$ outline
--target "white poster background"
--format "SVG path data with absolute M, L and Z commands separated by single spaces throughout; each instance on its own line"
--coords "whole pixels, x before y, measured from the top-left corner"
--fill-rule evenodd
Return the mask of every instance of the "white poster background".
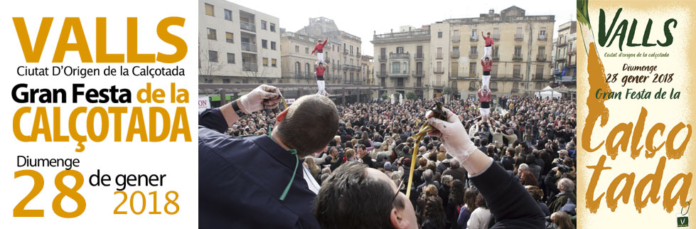
M 3 189 L 0 199 L 0 228 L 197 228 L 197 222 L 197 111 L 195 103 L 197 98 L 197 1 L 174 0 L 170 1 L 138 1 L 132 0 L 110 1 L 47 1 L 5 1 L 0 8 L 0 29 L 3 35 L 0 59 L 0 137 L 2 144 L 0 156 L 0 185 Z M 79 106 L 93 107 L 128 106 L 128 114 L 123 116 L 122 133 L 124 141 L 133 105 L 143 107 L 144 118 L 148 118 L 148 106 L 159 106 L 167 109 L 173 122 L 175 107 L 186 107 L 192 142 L 186 142 L 181 134 L 176 142 L 141 142 L 136 134 L 134 142 L 114 142 L 114 129 L 112 124 L 107 138 L 102 142 L 85 141 L 86 150 L 81 153 L 75 153 L 77 142 L 72 139 L 68 142 L 44 142 L 42 135 L 36 142 L 21 142 L 15 138 L 12 129 L 12 119 L 16 111 L 25 106 L 32 107 L 32 112 L 21 119 L 21 129 L 26 134 L 30 133 L 37 105 L 47 107 L 49 118 L 53 115 L 53 106 L 61 107 L 61 135 L 69 135 L 68 130 L 70 111 Z M 138 17 L 138 53 L 174 53 L 175 47 L 158 39 L 156 29 L 159 21 L 171 15 L 186 18 L 184 27 L 170 26 L 169 32 L 184 39 L 189 47 L 185 60 L 172 64 L 106 64 L 82 63 L 77 52 L 67 52 L 63 63 L 51 63 L 65 17 L 79 17 L 93 58 L 96 61 L 96 17 L 107 17 L 107 53 L 126 53 L 126 17 Z M 82 215 L 68 219 L 57 216 L 52 209 L 52 201 L 59 193 L 54 183 L 55 176 L 63 168 L 17 168 L 17 155 L 27 155 L 33 158 L 79 158 L 81 167 L 72 169 L 80 171 L 86 180 L 79 192 L 86 201 L 86 209 Z M 92 68 L 146 66 L 185 68 L 186 77 L 112 77 L 98 76 L 81 79 L 77 77 L 19 77 L 16 73 L 17 67 L 23 65 L 31 67 L 76 66 Z M 98 170 L 103 174 L 110 174 L 113 182 L 117 174 L 167 174 L 162 187 L 129 187 L 124 190 L 130 197 L 134 191 L 141 191 L 145 194 L 147 206 L 141 215 L 135 215 L 130 208 L 130 199 L 118 210 L 127 211 L 128 215 L 114 215 L 114 210 L 123 200 L 122 194 L 114 195 L 117 187 L 93 187 L 89 185 L 89 176 Z M 24 17 L 31 42 L 35 42 L 42 17 L 54 17 L 40 63 L 26 64 L 13 22 L 12 17 Z M 107 88 L 114 84 L 119 88 L 129 88 L 132 93 L 134 104 L 88 104 L 82 97 L 77 104 L 71 103 L 72 83 L 84 83 L 86 88 Z M 30 88 L 66 88 L 68 104 L 18 104 L 11 99 L 11 88 L 20 83 L 28 83 Z M 138 90 L 145 87 L 150 81 L 153 88 L 163 88 L 168 97 L 170 83 L 175 82 L 178 88 L 186 88 L 189 93 L 189 104 L 170 104 L 167 96 L 165 104 L 138 104 L 135 96 Z M 26 205 L 26 209 L 44 209 L 44 217 L 13 218 L 13 209 L 32 189 L 34 181 L 29 177 L 14 178 L 14 172 L 25 169 L 36 170 L 42 174 L 45 183 L 42 191 Z M 169 190 L 178 192 L 179 213 L 172 215 L 166 214 L 163 208 L 166 202 L 164 196 Z M 159 215 L 147 214 L 153 209 L 151 191 L 158 191 L 157 210 L 163 213 Z M 77 205 L 69 198 L 63 198 L 62 205 L 66 211 L 73 211 Z M 86 133 L 86 115 L 81 115 L 76 124 L 81 133 Z M 75 180 L 68 176 L 64 181 L 69 188 L 74 185 Z M 140 210 L 141 202 L 139 195 L 134 202 L 136 210 Z M 158 133 L 162 127 L 162 120 L 158 119 Z M 68 42 L 76 42 L 72 33 Z

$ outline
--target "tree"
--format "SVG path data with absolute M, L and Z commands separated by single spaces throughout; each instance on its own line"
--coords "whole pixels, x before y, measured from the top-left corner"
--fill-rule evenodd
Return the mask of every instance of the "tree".
M 385 100 L 389 99 L 389 94 L 385 92 L 385 93 L 382 94 L 381 97 L 384 101 Z
M 406 96 L 405 94 L 406 99 L 410 100 L 414 100 L 416 99 L 416 95 L 415 92 L 411 91 L 410 91 L 406 93 Z

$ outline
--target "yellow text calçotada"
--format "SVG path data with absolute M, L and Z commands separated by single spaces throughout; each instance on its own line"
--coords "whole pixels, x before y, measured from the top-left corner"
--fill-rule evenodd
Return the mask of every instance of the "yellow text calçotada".
M 134 107 L 129 111 L 129 107 L 93 107 L 89 109 L 85 107 L 77 107 L 69 114 L 68 135 L 61 132 L 61 107 L 53 107 L 53 114 L 50 118 L 46 107 L 37 107 L 33 112 L 31 107 L 23 107 L 18 109 L 13 118 L 13 131 L 15 138 L 23 142 L 36 142 L 40 134 L 46 142 L 68 142 L 71 138 L 79 143 L 76 152 L 83 152 L 85 147 L 82 143 L 90 140 L 96 142 L 104 141 L 109 136 L 109 130 L 113 127 L 113 142 L 123 142 L 122 121 L 127 119 L 128 123 L 125 140 L 127 142 L 132 142 L 136 134 L 140 136 L 140 142 L 161 142 L 168 138 L 170 142 L 176 142 L 179 135 L 183 135 L 185 142 L 191 142 L 191 134 L 185 107 L 176 107 L 173 117 L 166 108 L 158 107 L 149 107 L 147 120 L 144 116 L 142 107 Z M 24 133 L 21 129 L 22 116 L 29 116 L 34 113 L 32 129 L 30 133 Z M 80 116 L 86 116 L 86 131 L 79 131 L 77 127 L 77 121 Z M 158 134 L 157 119 L 162 120 L 161 130 Z M 101 129 L 95 129 L 96 125 L 100 125 Z M 95 124 L 96 117 L 101 121 Z

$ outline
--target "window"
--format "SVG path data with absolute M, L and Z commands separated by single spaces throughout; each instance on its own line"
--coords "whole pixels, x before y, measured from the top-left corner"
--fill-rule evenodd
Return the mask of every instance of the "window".
M 544 75 L 544 65 L 537 65 L 536 70 L 536 76 L 534 76 L 538 79 L 542 79 Z
M 538 81 L 535 85 L 536 90 L 541 90 L 542 88 L 541 89 L 542 84 L 539 82 Z
M 262 48 L 267 49 L 268 48 L 268 44 L 267 40 L 263 39 L 262 40 Z
M 546 27 L 541 27 L 540 30 L 540 34 L 539 32 L 540 37 L 545 37 L 546 33 Z
M 475 81 L 471 81 L 469 84 L 469 88 L 474 89 L 476 88 L 476 82 Z
M 272 59 L 272 67 L 277 67 L 277 59 Z
M 438 47 L 437 50 L 437 57 L 438 59 L 442 59 L 442 47 Z
M 520 73 L 521 75 L 521 65 L 514 65 L 513 70 L 513 78 L 519 78 L 521 77 Z
M 438 32 L 438 38 L 442 38 L 442 32 Z
M 458 46 L 454 46 L 452 52 L 458 54 L 459 52 L 459 47 Z
M 265 30 L 268 28 L 266 26 L 267 22 L 263 20 L 261 20 L 261 29 Z
M 229 79 L 223 79 L 222 82 L 226 84 L 230 83 L 232 81 Z
M 305 47 L 305 53 L 308 54 L 309 54 L 309 48 L 307 47 Z
M 276 42 L 275 41 L 271 41 L 271 48 L 272 50 L 276 50 Z
M 218 62 L 218 58 L 217 51 L 209 50 L 209 62 Z
M 471 46 L 470 49 L 471 54 L 477 54 L 477 46 Z
M 225 20 L 232 21 L 232 11 L 226 9 L 225 8 L 224 13 Z
M 498 66 L 497 64 L 493 64 L 491 68 L 491 70 L 490 74 L 492 78 L 496 78 L 497 76 Z
M 476 40 L 477 38 L 477 31 L 476 29 L 472 29 L 471 38 L 472 40 Z
M 500 33 L 498 28 L 494 28 L 493 35 L 492 35 L 494 39 L 499 40 L 500 36 Z
M 499 57 L 498 50 L 499 52 L 499 48 L 497 47 L 500 47 L 496 45 L 493 51 L 492 56 L 493 57 Z
M 207 38 L 210 40 L 216 40 L 216 30 L 211 28 L 207 28 Z
M 396 53 L 403 53 L 404 52 L 404 48 L 402 47 L 397 47 L 396 49 Z
M 210 16 L 214 16 L 214 6 L 210 4 L 207 4 L 206 2 L 205 7 L 205 11 L 206 15 Z
M 273 23 L 270 23 L 270 30 L 271 32 L 275 32 L 275 27 L 277 26 Z
M 476 69 L 477 63 L 475 62 L 471 62 L 469 68 L 469 72 L 470 76 L 472 75 L 476 75 Z
M 227 53 L 227 63 L 234 64 L 235 62 L 235 54 L 233 53 Z
M 539 46 L 538 53 L 541 57 L 542 56 L 545 54 L 545 46 Z
M 263 65 L 264 67 L 268 67 L 268 58 L 263 58 Z
M 455 42 L 460 40 L 459 30 L 454 30 L 453 33 L 453 39 Z
M 400 62 L 393 62 L 392 65 L 392 73 L 400 73 Z
M 521 35 L 522 33 L 522 27 L 517 27 L 517 31 L 516 34 Z
M 301 73 L 301 66 L 299 62 L 296 62 L 295 65 L 295 71 L 296 75 L 300 75 Z
M 520 57 L 521 55 L 521 46 L 515 46 L 514 52 L 514 56 L 516 57 Z
M 226 42 L 229 43 L 234 43 L 234 38 L 233 33 L 227 32 L 226 33 Z
M 308 73 L 313 72 L 311 71 L 310 70 L 310 65 L 311 64 L 307 63 L 305 65 L 305 72 Z
M 299 53 L 299 47 L 297 44 L 295 47 L 295 52 Z

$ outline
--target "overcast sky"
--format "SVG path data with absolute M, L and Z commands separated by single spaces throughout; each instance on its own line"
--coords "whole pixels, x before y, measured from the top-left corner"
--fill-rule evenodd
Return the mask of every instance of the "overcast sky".
M 514 5 L 526 10 L 526 15 L 555 15 L 555 27 L 553 31 L 557 31 L 558 25 L 576 19 L 576 0 L 481 0 L 477 1 L 465 0 L 450 0 L 444 1 L 436 0 L 396 1 L 362 0 L 340 1 L 308 0 L 227 0 L 279 18 L 281 27 L 293 33 L 309 24 L 309 18 L 322 17 L 333 19 L 339 29 L 360 37 L 362 41 L 363 54 L 372 55 L 374 51 L 373 46 L 370 42 L 375 30 L 378 34 L 390 32 L 392 28 L 396 33 L 401 25 L 409 25 L 419 27 L 450 18 L 465 18 L 476 17 L 492 8 L 497 14 L 502 10 Z

